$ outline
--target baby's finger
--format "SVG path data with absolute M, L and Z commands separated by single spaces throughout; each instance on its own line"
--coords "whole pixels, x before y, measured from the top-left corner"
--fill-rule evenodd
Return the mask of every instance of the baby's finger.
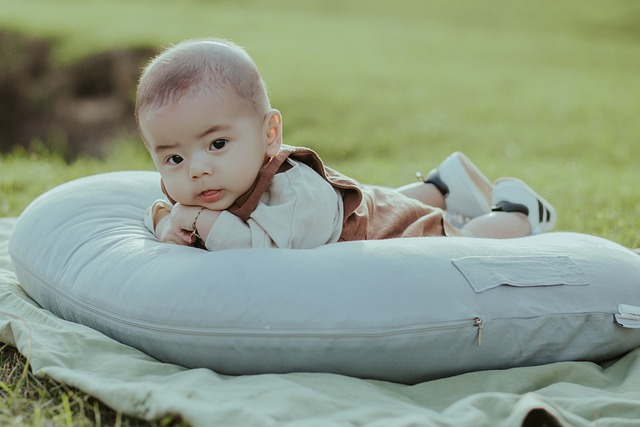
M 194 243 L 195 239 L 194 235 L 193 237 L 190 231 L 184 230 L 180 230 L 179 235 L 187 244 L 191 244 Z

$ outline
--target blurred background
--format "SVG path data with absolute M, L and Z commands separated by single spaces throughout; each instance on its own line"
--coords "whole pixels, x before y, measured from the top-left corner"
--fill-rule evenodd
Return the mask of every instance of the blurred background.
M 427 172 L 453 151 L 462 150 L 491 178 L 520 176 L 555 205 L 559 213 L 558 229 L 598 234 L 629 246 L 640 247 L 640 4 L 637 0 L 516 2 L 505 0 L 394 0 L 223 1 L 201 0 L 3 0 L 0 21 L 0 216 L 18 215 L 35 196 L 63 181 L 108 170 L 153 169 L 136 131 L 132 107 L 139 68 L 159 49 L 188 38 L 214 36 L 230 39 L 246 48 L 260 68 L 268 86 L 273 106 L 283 112 L 285 143 L 315 148 L 328 164 L 363 182 L 397 186 L 411 181 L 415 171 Z

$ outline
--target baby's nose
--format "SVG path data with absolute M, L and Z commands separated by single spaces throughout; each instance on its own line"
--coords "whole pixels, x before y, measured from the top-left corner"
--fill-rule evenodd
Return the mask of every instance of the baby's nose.
M 196 154 L 192 157 L 190 171 L 192 178 L 197 178 L 203 175 L 212 175 L 214 172 L 214 167 L 210 159 L 206 154 L 202 153 L 203 154 Z

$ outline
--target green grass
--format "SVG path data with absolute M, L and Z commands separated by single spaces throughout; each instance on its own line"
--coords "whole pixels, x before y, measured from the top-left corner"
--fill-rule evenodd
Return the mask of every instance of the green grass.
M 36 196 L 61 183 L 85 176 L 100 173 L 121 170 L 153 170 L 154 166 L 141 142 L 126 140 L 113 141 L 115 142 L 106 150 L 104 159 L 100 159 L 83 156 L 69 164 L 65 162 L 62 155 L 53 153 L 37 144 L 31 150 L 17 149 L 9 154 L 0 156 L 0 217 L 7 216 L 17 216 Z
M 83 392 L 47 378 L 38 378 L 28 369 L 28 364 L 15 348 L 5 345 L 0 347 L 0 426 L 63 426 L 67 427 L 110 426 L 126 427 L 149 426 L 160 427 L 189 425 L 177 417 L 168 416 L 153 422 L 147 422 L 126 416 L 110 409 L 100 402 Z
M 163 46 L 189 37 L 226 36 L 247 48 L 263 72 L 275 107 L 283 111 L 286 143 L 314 147 L 330 165 L 364 182 L 398 186 L 412 179 L 415 170 L 426 172 L 452 151 L 462 150 L 491 178 L 513 174 L 525 180 L 555 205 L 559 214 L 558 230 L 595 234 L 631 247 L 640 247 L 640 194 L 637 175 L 640 170 L 640 25 L 640 2 L 633 0 L 512 2 L 501 0 L 447 2 L 414 0 L 386 1 L 221 1 L 113 0 L 106 2 L 95 0 L 3 0 L 0 26 L 58 39 L 56 55 L 63 64 L 94 51 L 128 45 Z M 0 157 L 0 216 L 17 216 L 32 199 L 50 187 L 73 178 L 111 170 L 153 168 L 138 140 L 114 144 L 103 162 L 83 157 L 68 165 L 53 153 L 20 151 Z

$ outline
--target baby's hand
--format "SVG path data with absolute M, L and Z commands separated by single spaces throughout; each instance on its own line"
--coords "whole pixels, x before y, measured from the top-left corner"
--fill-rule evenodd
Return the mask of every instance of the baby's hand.
M 193 234 L 194 222 L 196 218 L 202 209 L 201 207 L 195 206 L 188 206 L 177 203 L 173 206 L 169 219 L 171 226 L 171 234 L 177 236 L 183 240 L 185 244 L 189 245 L 195 242 L 196 238 Z
M 190 245 L 195 242 L 195 238 L 192 234 L 191 226 L 196 215 L 201 208 L 197 207 L 186 206 L 176 203 L 172 208 L 171 212 L 167 212 L 157 220 L 157 223 L 155 228 L 156 236 L 160 241 L 167 243 L 172 243 L 182 245 Z
M 185 239 L 183 234 L 183 230 L 177 230 L 174 226 L 171 220 L 171 214 L 172 213 L 168 212 L 158 220 L 155 229 L 155 233 L 157 238 L 162 242 L 167 243 L 171 243 L 181 245 L 190 245 L 191 243 Z
M 171 211 L 165 210 L 163 216 L 158 215 L 155 229 L 157 238 L 162 242 L 171 243 L 182 245 L 192 245 L 196 240 L 193 230 L 195 225 L 202 240 L 206 241 L 213 225 L 221 213 L 197 206 L 188 206 L 177 203 L 173 206 Z M 197 225 L 195 223 L 197 218 Z

